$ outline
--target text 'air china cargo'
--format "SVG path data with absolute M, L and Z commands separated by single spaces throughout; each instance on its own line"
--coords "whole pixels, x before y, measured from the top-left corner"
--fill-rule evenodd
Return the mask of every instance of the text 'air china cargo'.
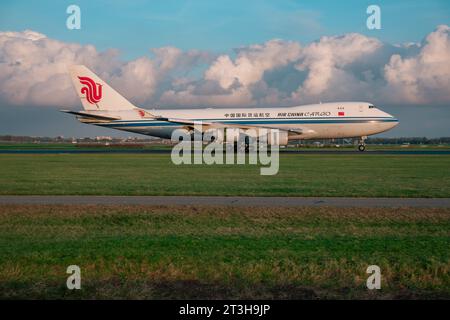
M 232 128 L 238 128 L 243 130 L 274 129 L 279 129 L 279 145 L 287 145 L 289 140 L 340 138 L 360 138 L 359 151 L 365 151 L 364 141 L 368 136 L 390 130 L 398 124 L 398 119 L 367 102 L 346 102 L 324 103 L 290 107 L 262 108 L 238 108 L 170 109 L 147 110 L 134 105 L 113 89 L 85 66 L 71 66 L 70 72 L 76 91 L 81 100 L 84 111 L 77 111 L 61 110 L 65 112 L 76 115 L 79 121 L 90 124 L 152 136 L 170 139 L 174 130 L 185 129 L 194 134 L 194 125 L 201 123 L 204 130 L 215 128 L 225 129 Z

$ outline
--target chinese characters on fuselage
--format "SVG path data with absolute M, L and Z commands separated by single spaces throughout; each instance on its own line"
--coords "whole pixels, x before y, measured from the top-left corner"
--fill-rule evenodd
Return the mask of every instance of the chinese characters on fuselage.
M 323 111 L 321 112 L 317 111 L 315 112 L 279 112 L 276 117 L 278 118 L 295 117 L 326 117 L 331 116 L 331 112 L 327 111 Z M 271 113 L 255 112 L 241 112 L 239 113 L 228 113 L 224 114 L 225 119 L 226 118 L 271 118 Z

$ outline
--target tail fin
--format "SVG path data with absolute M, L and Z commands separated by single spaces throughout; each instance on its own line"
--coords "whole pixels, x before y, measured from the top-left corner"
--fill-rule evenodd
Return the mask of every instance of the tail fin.
M 85 110 L 125 110 L 136 109 L 136 107 L 90 70 L 83 65 L 70 66 L 70 74 L 77 93 L 82 103 Z

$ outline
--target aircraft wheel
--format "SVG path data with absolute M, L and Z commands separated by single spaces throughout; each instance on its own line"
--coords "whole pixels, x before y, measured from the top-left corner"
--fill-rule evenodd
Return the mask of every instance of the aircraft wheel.
M 362 145 L 362 144 L 358 146 L 358 150 L 361 152 L 365 151 L 365 147 L 366 149 L 365 145 Z

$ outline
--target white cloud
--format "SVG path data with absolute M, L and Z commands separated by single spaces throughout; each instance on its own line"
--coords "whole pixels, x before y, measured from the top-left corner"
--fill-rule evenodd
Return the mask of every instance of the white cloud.
M 199 51 L 192 51 L 184 52 L 177 48 L 169 47 L 153 49 L 154 58 L 142 57 L 125 63 L 119 59 L 117 50 L 97 51 L 93 45 L 81 45 L 54 40 L 36 32 L 30 31 L 22 32 L 0 32 L 0 99 L 14 105 L 59 106 L 79 105 L 67 72 L 68 66 L 75 64 L 85 64 L 99 74 L 104 80 L 109 82 L 127 97 L 137 103 L 146 103 L 151 102 L 159 86 L 171 70 L 185 69 L 188 65 L 194 67 L 210 55 Z
M 301 71 L 308 70 L 308 75 L 302 86 L 293 94 L 293 98 L 301 98 L 302 95 L 309 96 L 316 96 L 323 93 L 327 90 L 333 90 L 329 85 L 333 79 L 338 78 L 345 80 L 351 80 L 351 76 L 345 68 L 351 63 L 373 52 L 381 47 L 382 43 L 376 39 L 353 33 L 340 37 L 323 37 L 319 41 L 308 46 L 303 50 L 301 60 L 295 67 Z M 342 85 L 346 85 L 345 81 Z
M 12 32 L 0 32 L 0 100 L 15 105 L 27 105 L 74 106 L 79 105 L 67 72 L 67 66 L 74 64 L 86 64 L 132 101 L 143 106 L 219 106 L 290 105 L 321 101 L 340 100 L 367 100 L 379 103 L 441 104 L 450 102 L 450 28 L 444 24 L 430 33 L 421 44 L 388 45 L 377 39 L 354 33 L 332 37 L 323 37 L 318 41 L 305 46 L 293 41 L 271 40 L 266 42 L 236 49 L 234 55 L 223 54 L 218 56 L 202 51 L 184 51 L 174 47 L 153 48 L 150 55 L 127 61 L 122 61 L 117 50 L 97 51 L 95 46 L 61 42 L 34 31 Z
M 23 32 L 6 32 L 0 33 L 0 96 L 3 100 L 16 105 L 60 105 L 75 104 L 77 101 L 67 73 L 67 66 L 77 63 L 82 63 L 92 67 L 96 66 L 99 69 L 112 67 L 118 53 L 112 50 L 99 53 L 92 45 L 83 46 L 76 44 L 70 44 L 50 39 L 43 35 L 32 31 Z
M 286 42 L 279 40 L 271 40 L 262 45 L 254 45 L 244 48 L 238 50 L 237 56 L 234 63 L 228 55 L 223 55 L 218 58 L 205 73 L 205 79 L 218 81 L 224 89 L 228 89 L 236 80 L 242 85 L 247 86 L 260 81 L 265 71 L 270 70 L 285 65 L 290 62 L 297 60 L 301 52 L 301 48 L 299 44 L 295 42 Z
M 236 50 L 236 57 L 233 61 L 229 55 L 222 55 L 218 57 L 204 73 L 204 80 L 218 83 L 222 90 L 211 90 L 209 95 L 200 94 L 196 93 L 198 88 L 191 85 L 180 91 L 171 90 L 164 93 L 162 97 L 162 102 L 170 104 L 179 104 L 183 103 L 191 105 L 253 106 L 258 102 L 253 98 L 250 86 L 262 81 L 263 76 L 266 71 L 273 70 L 286 65 L 291 62 L 296 61 L 299 57 L 301 50 L 300 44 L 292 41 L 283 41 L 275 39 L 267 42 L 261 45 L 252 45 L 248 47 L 243 47 Z
M 397 54 L 393 55 L 384 69 L 387 82 L 387 87 L 386 91 L 392 100 L 413 103 L 420 103 L 439 102 L 441 103 L 450 102 L 450 27 L 445 25 L 441 25 L 433 32 L 428 35 L 425 42 L 418 55 L 404 58 Z
M 192 85 L 188 85 L 187 87 L 180 91 L 169 90 L 164 92 L 160 99 L 164 105 L 175 106 L 212 106 L 210 107 L 219 106 L 253 106 L 255 103 L 252 98 L 252 94 L 248 89 L 241 87 L 234 89 L 228 94 L 220 94 L 214 93 L 206 95 L 199 95 L 195 93 L 196 87 Z

